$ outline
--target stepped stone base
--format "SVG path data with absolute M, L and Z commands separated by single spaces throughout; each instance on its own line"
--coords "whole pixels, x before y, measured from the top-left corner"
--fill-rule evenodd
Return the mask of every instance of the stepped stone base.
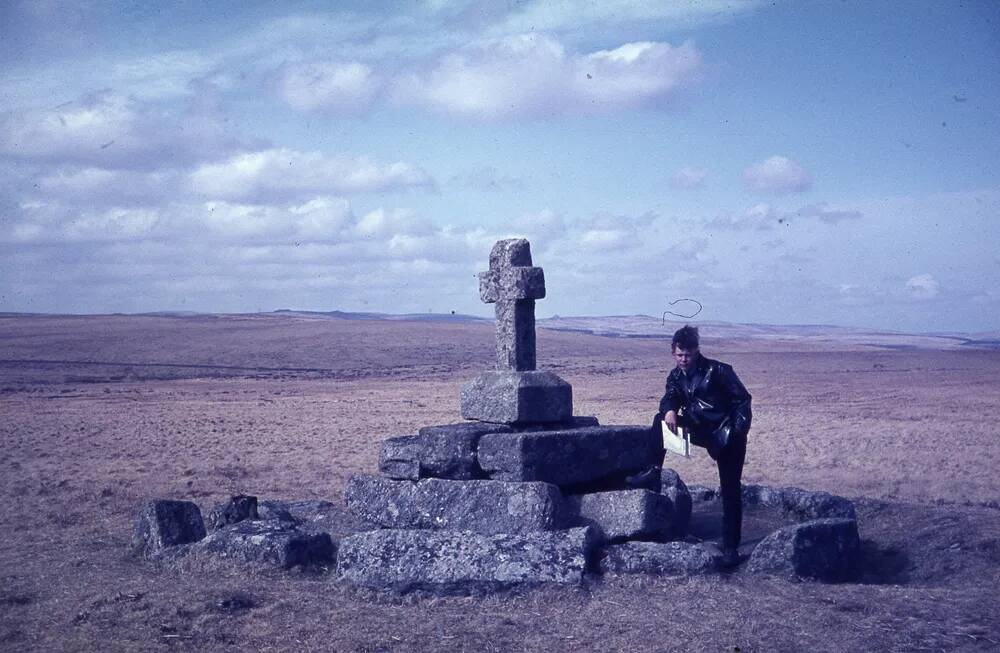
M 469 532 L 425 530 L 385 530 L 364 532 L 346 538 L 339 543 L 337 577 L 361 586 L 401 591 L 423 589 L 438 592 L 466 591 L 472 589 L 494 589 L 517 584 L 546 582 L 568 584 L 580 583 L 592 559 L 595 545 L 594 533 L 588 528 L 518 534 L 483 535 Z
M 591 525 L 597 528 L 607 541 L 620 541 L 628 539 L 653 540 L 666 539 L 671 535 L 673 507 L 668 497 L 642 489 L 618 491 L 600 492 L 566 497 L 567 505 L 577 523 Z
M 662 440 L 647 426 L 598 426 L 564 430 L 511 433 L 493 433 L 482 436 L 478 448 L 478 464 L 490 478 L 511 481 L 543 481 L 563 487 L 570 487 L 596 483 L 609 479 L 619 479 L 659 464 L 662 456 Z
M 503 424 L 560 422 L 572 418 L 572 386 L 553 373 L 545 371 L 492 371 L 481 374 L 463 387 L 461 391 L 461 414 L 463 418 Z
M 427 479 L 416 482 L 390 480 L 374 476 L 359 475 L 349 479 L 345 492 L 346 505 L 356 516 L 384 527 L 400 529 L 436 529 L 467 530 L 486 534 L 531 532 L 559 528 L 564 521 L 562 495 L 556 486 L 541 482 L 520 483 L 486 480 L 459 481 L 455 480 Z

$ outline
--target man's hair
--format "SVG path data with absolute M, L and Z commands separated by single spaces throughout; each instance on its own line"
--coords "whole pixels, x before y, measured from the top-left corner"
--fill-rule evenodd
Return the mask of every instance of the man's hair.
M 671 347 L 672 351 L 678 348 L 689 351 L 699 348 L 699 335 L 697 327 L 693 327 L 689 325 L 685 325 L 674 333 Z

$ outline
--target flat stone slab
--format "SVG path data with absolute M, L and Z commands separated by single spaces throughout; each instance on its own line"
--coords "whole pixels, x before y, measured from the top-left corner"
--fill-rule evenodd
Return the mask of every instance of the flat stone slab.
M 286 569 L 296 566 L 328 565 L 334 562 L 336 555 L 336 547 L 328 533 L 302 533 L 292 523 L 275 520 L 247 520 L 219 528 L 192 547 L 191 553 L 212 555 L 244 562 L 271 565 Z
M 605 547 L 600 566 L 602 573 L 615 575 L 620 574 L 648 574 L 672 576 L 685 576 L 712 573 L 720 569 L 721 557 L 719 553 L 701 545 L 678 541 L 662 543 L 658 542 L 629 542 Z
M 429 477 L 453 479 L 470 479 L 483 478 L 485 475 L 478 464 L 476 452 L 480 438 L 487 433 L 512 432 L 508 425 L 479 422 L 464 422 L 453 424 L 424 427 L 418 431 L 419 474 L 421 478 Z
M 572 418 L 572 386 L 553 373 L 545 371 L 525 371 L 501 370 L 482 373 L 461 389 L 461 414 L 463 418 L 503 424 L 561 422 Z
M 772 533 L 761 541 L 753 551 L 747 569 L 750 573 L 762 573 L 833 582 L 851 579 L 857 572 L 860 564 L 861 548 L 856 521 L 851 519 L 818 519 L 782 528 Z
M 515 483 L 490 480 L 471 480 L 467 481 L 432 479 L 417 481 L 395 481 L 376 476 L 358 475 L 349 479 L 344 493 L 348 508 L 358 517 L 387 528 L 408 529 L 444 529 L 473 531 L 486 534 L 517 533 L 555 529 L 565 522 L 563 498 L 557 486 L 540 482 Z
M 655 540 L 666 539 L 671 536 L 673 505 L 668 497 L 643 489 L 601 492 L 568 496 L 565 501 L 573 516 L 574 524 L 584 524 L 596 527 L 608 541 L 620 541 L 630 539 Z
M 511 481 L 543 481 L 563 487 L 594 483 L 602 480 L 636 473 L 659 463 L 663 445 L 658 437 L 648 426 L 598 426 L 567 430 L 487 434 L 480 439 L 478 450 L 479 465 L 490 478 Z
M 153 557 L 167 548 L 196 542 L 205 537 L 206 533 L 203 517 L 197 504 L 189 501 L 165 500 L 160 499 L 147 502 L 140 511 L 133 528 L 132 541 L 132 549 L 136 554 L 147 557 Z
M 401 591 L 421 589 L 445 593 L 475 589 L 494 589 L 521 584 L 547 583 L 576 584 L 582 581 L 595 549 L 595 538 L 591 528 L 575 528 L 566 530 L 529 533 L 488 535 L 459 531 L 421 530 L 379 530 L 356 534 L 341 541 L 338 554 L 337 573 L 339 578 L 360 586 Z

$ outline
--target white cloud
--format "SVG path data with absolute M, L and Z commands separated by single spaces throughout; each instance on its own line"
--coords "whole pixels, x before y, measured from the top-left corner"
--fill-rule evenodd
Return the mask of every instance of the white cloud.
M 743 178 L 746 185 L 752 189 L 780 193 L 804 191 L 810 187 L 812 182 L 811 178 L 807 171 L 795 161 L 783 156 L 775 155 L 748 167 L 743 172 Z
M 202 164 L 189 175 L 190 186 L 196 192 L 211 198 L 241 201 L 304 197 L 331 192 L 343 193 L 384 191 L 416 187 L 433 188 L 433 179 L 420 168 L 404 162 L 381 164 L 364 157 L 355 158 L 327 155 L 317 152 L 302 152 L 281 148 L 238 154 L 223 162 Z
M 844 209 L 828 209 L 826 203 L 817 203 L 806 205 L 792 211 L 781 210 L 768 203 L 763 202 L 751 206 L 740 214 L 719 214 L 705 225 L 711 229 L 740 231 L 745 230 L 769 230 L 781 227 L 788 227 L 800 221 L 814 220 L 828 224 L 837 224 L 843 221 L 861 219 L 862 215 L 861 211 Z
M 911 277 L 907 280 L 905 286 L 906 290 L 913 299 L 924 300 L 932 299 L 938 295 L 940 287 L 936 279 L 931 274 L 925 273 Z
M 684 166 L 674 172 L 670 179 L 671 185 L 676 188 L 683 188 L 685 189 L 698 187 L 702 185 L 708 173 L 707 169 L 690 166 Z
M 142 169 L 212 158 L 227 154 L 245 143 L 230 135 L 214 116 L 204 111 L 185 111 L 176 107 L 170 109 L 103 90 L 55 108 L 14 112 L 0 122 L 0 153 L 19 160 L 108 168 Z
M 561 43 L 546 35 L 524 34 L 475 44 L 445 56 L 428 70 L 403 76 L 396 80 L 394 96 L 398 103 L 422 105 L 456 115 L 477 119 L 496 119 L 510 117 L 539 117 L 565 114 L 602 112 L 614 108 L 644 106 L 669 99 L 678 89 L 696 78 L 701 66 L 701 53 L 689 42 L 675 47 L 666 43 L 650 42 L 627 43 L 615 49 L 583 54 L 568 53 Z
M 282 71 L 278 86 L 280 96 L 293 108 L 303 111 L 326 109 L 345 112 L 359 112 L 371 104 L 380 88 L 381 82 L 368 65 L 358 62 L 322 61 L 289 65 Z

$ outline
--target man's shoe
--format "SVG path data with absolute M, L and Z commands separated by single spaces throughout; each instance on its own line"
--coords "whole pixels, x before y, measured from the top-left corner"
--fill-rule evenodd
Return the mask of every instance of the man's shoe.
M 645 489 L 659 493 L 661 489 L 661 468 L 658 466 L 653 466 L 644 471 L 631 476 L 626 477 L 625 482 L 626 486 L 633 489 Z
M 721 566 L 725 569 L 732 569 L 738 566 L 742 561 L 738 551 L 736 548 L 725 548 L 722 553 Z

